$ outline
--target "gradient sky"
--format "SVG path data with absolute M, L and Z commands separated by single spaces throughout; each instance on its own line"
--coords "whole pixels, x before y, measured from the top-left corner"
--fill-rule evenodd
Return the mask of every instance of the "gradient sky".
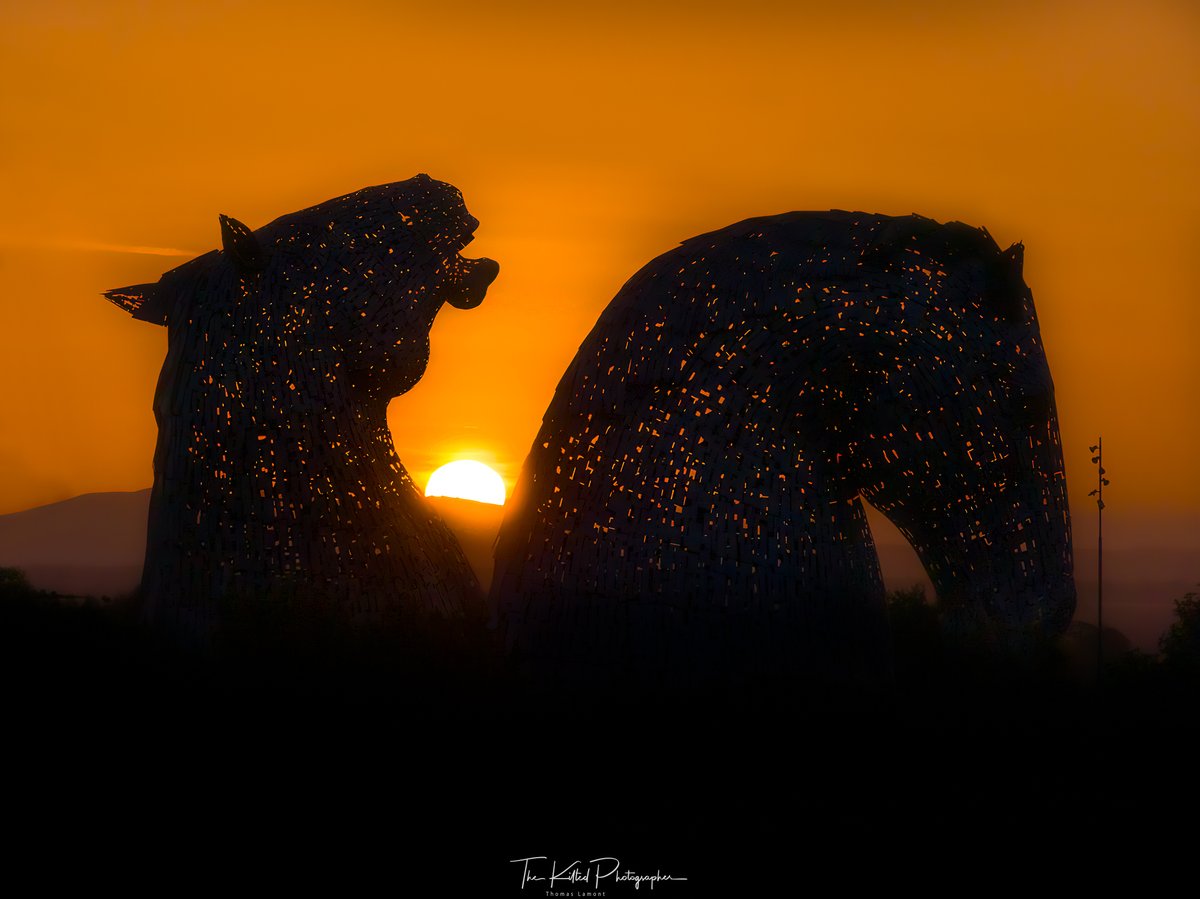
M 969 3 L 766 3 L 606 4 L 590 10 L 551 3 L 456 3 L 451 11 L 397 2 L 163 3 L 48 1 L 0 7 L 0 162 L 5 214 L 0 222 L 0 514 L 90 491 L 138 489 L 150 484 L 155 428 L 150 401 L 165 348 L 165 330 L 133 321 L 98 296 L 103 289 L 146 281 L 218 243 L 218 212 L 259 227 L 275 217 L 352 190 L 425 172 L 459 186 L 482 225 L 469 253 L 498 259 L 502 275 L 476 311 L 444 310 L 434 328 L 432 361 L 423 382 L 389 409 L 399 454 L 420 484 L 435 466 L 464 455 L 490 462 L 512 484 L 559 376 L 600 311 L 635 269 L 684 238 L 754 215 L 835 207 L 984 224 L 1002 247 L 1021 239 L 1056 384 L 1080 545 L 1094 538 L 1087 445 L 1103 431 L 1114 528 L 1178 542 L 1200 562 L 1199 513 L 1200 388 L 1200 11 L 1189 2 Z

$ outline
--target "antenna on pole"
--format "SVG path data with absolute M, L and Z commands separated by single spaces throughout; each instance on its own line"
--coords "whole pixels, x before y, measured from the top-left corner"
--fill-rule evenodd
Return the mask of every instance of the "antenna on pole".
M 1097 609 L 1098 613 L 1097 632 L 1097 676 L 1098 680 L 1102 677 L 1103 665 L 1103 532 L 1102 524 L 1104 507 L 1103 490 L 1110 482 L 1104 476 L 1106 472 L 1102 459 L 1102 437 L 1099 437 L 1097 443 L 1089 448 L 1093 455 L 1091 461 L 1098 467 L 1097 476 L 1097 488 L 1089 492 L 1088 496 L 1095 496 L 1098 510 L 1097 567 Z

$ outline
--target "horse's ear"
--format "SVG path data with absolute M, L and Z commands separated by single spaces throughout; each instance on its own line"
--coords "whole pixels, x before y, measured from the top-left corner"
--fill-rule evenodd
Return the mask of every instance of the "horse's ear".
M 133 318 L 161 325 L 167 324 L 168 292 L 161 283 L 142 284 L 106 291 L 103 294 L 108 300 L 132 315 Z
M 1028 289 L 1024 284 L 1023 275 L 1024 247 L 1022 242 L 1018 242 L 1001 252 L 992 273 L 991 306 L 1005 321 L 1016 323 L 1026 321 L 1032 310 L 1031 304 L 1027 301 Z
M 222 214 L 219 218 L 224 250 L 240 273 L 251 274 L 262 271 L 266 262 L 261 247 L 252 231 L 240 221 Z
M 1023 276 L 1024 246 L 1022 242 L 1016 242 L 1009 247 L 1003 254 L 1006 259 L 1010 262 L 1013 273 L 1019 278 Z

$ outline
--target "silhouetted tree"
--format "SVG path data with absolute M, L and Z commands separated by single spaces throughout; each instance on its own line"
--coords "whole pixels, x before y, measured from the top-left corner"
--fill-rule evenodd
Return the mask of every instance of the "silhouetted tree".
M 16 568 L 0 568 L 0 599 L 7 600 L 14 597 L 21 597 L 35 595 L 37 591 L 33 588 L 24 572 Z
M 1200 593 L 1193 591 L 1187 593 L 1175 602 L 1176 620 L 1160 640 L 1160 652 L 1164 663 L 1179 672 L 1193 676 L 1200 675 Z

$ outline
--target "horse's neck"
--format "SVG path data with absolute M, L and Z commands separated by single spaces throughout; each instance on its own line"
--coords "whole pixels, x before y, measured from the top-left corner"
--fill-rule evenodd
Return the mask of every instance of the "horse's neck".
M 160 427 L 155 479 L 165 482 L 164 496 L 231 509 L 248 504 L 256 509 L 252 517 L 266 521 L 272 508 L 277 517 L 313 504 L 336 507 L 344 503 L 367 511 L 386 496 L 412 492 L 412 484 L 394 452 L 383 403 L 362 404 L 349 395 L 349 386 L 333 365 L 311 360 L 276 358 L 264 353 L 216 358 L 180 353 L 168 358 L 154 403 Z
M 798 473 L 818 489 L 833 484 L 840 468 L 829 444 L 828 421 L 800 421 L 797 370 L 819 371 L 829 364 L 825 347 L 840 309 L 821 301 L 807 302 L 786 317 L 766 311 L 773 304 L 769 289 L 764 295 L 714 310 L 694 303 L 654 307 L 649 315 L 633 296 L 597 327 L 560 384 L 545 421 L 569 452 L 583 450 L 594 440 L 598 449 L 658 468 L 690 459 L 705 466 L 759 473 Z M 680 463 L 678 471 L 696 466 Z M 817 378 L 836 377 L 826 372 Z
M 845 478 L 827 424 L 797 416 L 805 355 L 821 356 L 829 311 L 816 301 L 786 320 L 755 310 L 650 304 L 631 294 L 603 317 L 559 385 L 497 543 L 496 596 L 520 595 L 525 583 L 587 595 L 669 593 L 694 596 L 693 606 L 726 598 L 813 595 L 875 602 L 882 591 L 877 558 L 861 503 Z M 529 599 L 532 617 L 540 600 Z
M 509 516 L 497 547 L 500 593 L 528 575 L 523 560 L 529 557 L 543 581 L 590 594 L 664 591 L 695 595 L 697 604 L 727 593 L 760 596 L 807 591 L 820 596 L 874 595 L 881 590 L 876 553 L 862 507 L 821 444 L 820 436 L 797 433 L 771 396 L 782 388 L 731 381 L 727 371 L 698 369 L 695 379 L 657 384 L 621 417 L 592 413 L 554 419 L 555 428 L 544 430 L 523 476 L 529 495 L 513 497 L 519 508 Z M 645 579 L 647 570 L 662 573 L 662 585 Z
M 697 357 L 682 358 L 678 350 L 628 378 L 611 371 L 607 361 L 567 375 L 532 455 L 526 476 L 541 502 L 535 514 L 544 538 L 552 543 L 573 540 L 557 523 L 562 515 L 580 527 L 617 535 L 628 533 L 640 547 L 676 542 L 685 531 L 693 537 L 744 539 L 745 529 L 763 522 L 797 536 L 850 527 L 843 519 L 854 518 L 855 539 L 860 539 L 853 490 L 845 485 L 818 432 L 800 433 L 786 413 L 785 385 L 737 377 L 733 367 Z M 736 516 L 737 532 L 726 526 Z

